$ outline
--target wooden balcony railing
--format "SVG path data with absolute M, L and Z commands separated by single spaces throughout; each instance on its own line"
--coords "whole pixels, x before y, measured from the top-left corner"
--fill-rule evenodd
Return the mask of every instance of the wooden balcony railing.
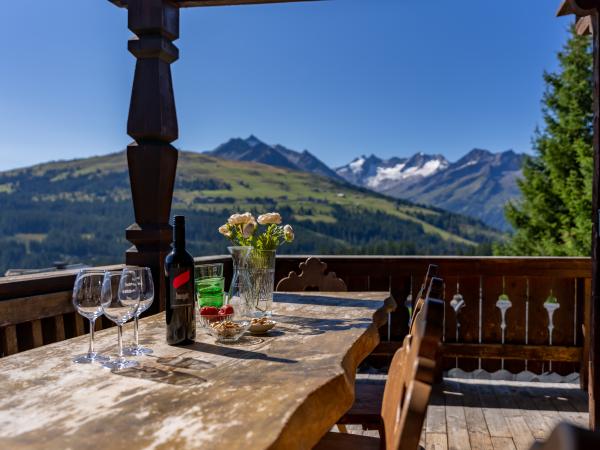
M 406 333 L 409 315 L 404 303 L 409 295 L 415 298 L 428 263 L 437 263 L 445 283 L 444 368 L 458 367 L 468 371 L 481 368 L 492 372 L 502 368 L 514 373 L 527 370 L 537 373 L 549 371 L 565 374 L 586 368 L 587 351 L 584 347 L 583 333 L 589 307 L 591 262 L 589 258 L 419 257 L 364 256 L 319 256 L 328 265 L 328 269 L 344 280 L 351 291 L 390 290 L 400 305 L 387 327 L 382 332 L 383 348 L 391 351 Z M 85 322 L 73 311 L 70 296 L 76 270 L 0 279 L 0 341 L 3 356 L 87 332 Z M 276 281 L 284 277 L 308 257 L 280 255 L 277 260 Z M 222 261 L 225 265 L 227 283 L 231 276 L 231 260 L 226 254 L 195 259 L 197 263 Z M 459 308 L 453 298 L 458 291 L 465 305 Z M 509 297 L 510 304 L 497 303 L 502 293 Z M 558 306 L 545 303 L 550 296 L 555 297 Z M 98 322 L 98 328 L 111 326 L 107 320 Z M 500 306 L 505 306 L 504 329 Z M 548 318 L 552 309 L 552 330 Z M 584 380 L 587 371 L 581 370 Z
M 66 270 L 53 272 L 5 277 L 0 277 L 0 356 L 4 356 L 84 334 L 89 331 L 88 321 L 75 312 L 71 299 L 74 281 L 78 270 Z M 96 321 L 96 330 L 115 325 L 103 317 Z M 107 270 L 119 270 L 123 265 L 105 266 Z

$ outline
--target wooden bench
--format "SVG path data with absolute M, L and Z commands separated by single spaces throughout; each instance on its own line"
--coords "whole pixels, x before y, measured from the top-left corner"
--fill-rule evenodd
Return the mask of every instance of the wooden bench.
M 443 321 L 444 305 L 442 300 L 443 282 L 440 278 L 433 278 L 426 300 L 414 320 L 413 334 L 406 335 L 402 347 L 395 354 L 388 373 L 381 410 L 382 438 L 342 433 L 327 433 L 314 449 L 321 450 L 375 449 L 384 448 L 388 450 L 416 450 L 419 445 L 420 434 L 426 414 L 432 387 L 436 372 L 437 354 L 440 348 L 443 331 Z

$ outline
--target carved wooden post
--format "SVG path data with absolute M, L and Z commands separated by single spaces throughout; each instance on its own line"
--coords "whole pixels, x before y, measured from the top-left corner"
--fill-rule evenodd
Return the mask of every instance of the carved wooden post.
M 597 397 L 600 393 L 600 235 L 600 94 L 600 43 L 599 22 L 600 0 L 563 0 L 557 15 L 574 14 L 578 16 L 577 27 L 578 34 L 593 33 L 593 89 L 594 105 L 593 128 L 594 134 L 593 141 L 594 167 L 592 201 L 592 218 L 593 222 L 592 235 L 592 285 L 591 300 L 584 314 L 589 317 L 584 323 L 589 323 L 589 329 L 585 329 L 585 338 L 589 344 L 588 362 L 589 366 L 588 390 L 589 402 L 589 421 L 591 430 L 600 430 L 600 401 Z
M 163 275 L 163 261 L 170 248 L 172 233 L 169 221 L 178 154 L 177 150 L 169 144 L 178 138 L 178 128 L 170 68 L 170 64 L 178 59 L 178 49 L 171 43 L 179 37 L 179 7 L 168 0 L 128 0 L 128 28 L 136 35 L 128 41 L 128 49 L 137 58 L 126 132 L 136 141 L 127 147 L 127 155 L 133 204 L 136 222 L 127 228 L 126 237 L 134 246 L 127 250 L 126 257 L 127 264 L 149 266 L 152 270 L 156 289 L 154 311 L 164 310 L 165 298 Z
M 588 382 L 589 408 L 589 423 L 592 430 L 600 430 L 600 401 L 597 397 L 600 393 L 600 266 L 600 240 L 599 236 L 600 230 L 600 129 L 600 46 L 598 28 L 598 4 L 592 16 L 593 40 L 593 82 L 594 104 L 593 129 L 594 133 L 593 139 L 594 167 L 592 201 L 593 220 L 592 261 L 592 300 L 590 304 L 590 330 L 587 332 L 590 340 L 588 361 L 590 369 Z

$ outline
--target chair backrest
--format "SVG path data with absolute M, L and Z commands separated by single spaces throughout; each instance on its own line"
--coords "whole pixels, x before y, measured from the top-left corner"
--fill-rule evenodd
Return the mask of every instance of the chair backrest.
M 441 347 L 444 305 L 441 299 L 443 292 L 443 281 L 438 278 L 432 278 L 427 295 L 414 321 L 413 333 L 406 336 L 402 346 L 396 353 L 391 363 L 385 387 L 381 414 L 383 419 L 386 450 L 416 450 L 419 445 L 420 434 L 426 414 L 432 385 L 435 377 L 437 356 Z
M 532 445 L 530 450 L 577 450 L 600 449 L 600 433 L 584 429 L 565 422 L 560 422 L 554 429 L 547 440 L 544 442 L 537 442 Z
M 325 273 L 328 265 L 315 257 L 310 257 L 304 262 L 300 263 L 299 267 L 301 271 L 300 275 L 293 271 L 289 273 L 288 277 L 281 279 L 277 285 L 276 291 L 288 291 L 292 292 L 312 290 L 320 291 L 341 292 L 347 291 L 347 287 L 344 281 L 336 276 L 334 272 Z
M 412 331 L 412 328 L 414 321 L 415 316 L 417 315 L 422 306 L 425 299 L 426 294 L 431 282 L 431 279 L 438 276 L 438 271 L 439 267 L 434 264 L 429 264 L 423 282 L 417 295 L 417 299 L 416 303 L 413 308 L 412 315 L 410 321 L 410 328 L 409 335 Z M 438 298 L 442 298 L 441 296 Z

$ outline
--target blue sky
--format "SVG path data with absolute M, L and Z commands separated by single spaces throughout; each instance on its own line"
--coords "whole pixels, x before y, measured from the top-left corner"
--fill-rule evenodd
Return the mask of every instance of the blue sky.
M 253 134 L 270 143 L 280 143 L 296 150 L 308 149 L 330 165 L 342 165 L 358 155 L 405 156 L 418 151 L 443 154 L 453 161 L 474 147 L 528 151 L 533 130 L 540 123 L 540 100 L 543 90 L 542 71 L 556 69 L 555 54 L 565 40 L 569 19 L 553 17 L 559 0 L 506 0 L 499 2 L 476 0 L 415 2 L 407 0 L 332 0 L 324 2 L 192 9 L 181 10 L 180 59 L 172 66 L 180 132 L 176 147 L 195 150 L 211 149 L 231 137 Z M 0 71 L 0 170 L 56 159 L 67 159 L 117 151 L 131 141 L 125 131 L 134 59 L 127 51 L 126 12 L 103 0 L 10 1 L 3 5 L 3 23 L 0 34 L 3 65 Z

